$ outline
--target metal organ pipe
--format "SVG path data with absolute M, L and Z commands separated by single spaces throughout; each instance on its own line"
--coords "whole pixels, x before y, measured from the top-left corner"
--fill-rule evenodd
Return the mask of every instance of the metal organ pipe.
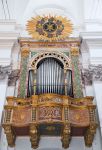
M 54 59 L 53 61 L 53 82 L 52 83 L 53 87 L 52 91 L 53 93 L 56 89 L 55 84 L 55 68 Z
M 63 94 L 63 89 L 62 91 L 64 84 L 64 79 L 63 81 L 64 76 L 63 75 L 64 73 L 63 66 L 59 61 L 54 58 L 50 58 L 50 57 L 45 59 L 38 65 L 37 72 L 37 87 L 38 85 L 37 92 L 38 94 L 43 93 L 54 93 Z
M 37 88 L 36 86 L 36 94 L 48 93 L 65 94 L 64 75 L 64 70 L 63 66 L 64 67 L 62 63 L 56 59 L 51 57 L 47 57 L 49 58 L 46 58 L 39 62 L 38 66 L 37 67 L 37 75 L 36 79 L 37 79 L 36 84 Z M 65 79 L 66 77 L 67 83 L 67 95 L 71 96 L 73 95 L 72 84 L 72 74 L 71 70 L 67 70 L 67 73 Z M 35 85 L 33 85 L 34 83 L 34 71 L 31 70 L 29 73 L 29 85 L 28 83 L 29 88 L 29 92 L 30 94 L 28 95 L 32 95 L 34 90 L 33 89 Z
M 29 74 L 28 87 L 28 96 L 29 96 L 33 95 L 34 91 L 34 72 L 35 71 L 31 70 L 30 69 Z
M 73 92 L 72 81 L 72 71 L 71 70 L 67 70 L 67 76 L 66 74 L 67 84 L 67 95 L 72 96 L 73 96 Z

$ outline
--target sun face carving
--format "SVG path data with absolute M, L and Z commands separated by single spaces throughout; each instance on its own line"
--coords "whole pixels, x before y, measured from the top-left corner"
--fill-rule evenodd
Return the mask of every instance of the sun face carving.
M 70 20 L 67 20 L 67 19 L 60 16 L 56 16 L 54 17 L 49 16 L 45 17 L 37 16 L 36 18 L 32 18 L 29 22 L 28 20 L 27 26 L 27 30 L 28 32 L 32 37 L 33 38 L 37 40 L 52 41 L 56 41 L 65 39 L 65 38 L 71 34 L 73 29 Z

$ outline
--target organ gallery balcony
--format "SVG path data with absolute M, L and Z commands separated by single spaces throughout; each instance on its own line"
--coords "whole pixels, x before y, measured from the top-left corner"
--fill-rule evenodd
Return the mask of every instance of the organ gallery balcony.
M 73 136 L 84 136 L 85 144 L 85 145 L 90 147 L 92 144 L 95 132 L 96 132 L 97 125 L 95 115 L 96 117 L 95 110 L 96 106 L 93 103 L 93 97 L 76 98 L 72 98 L 68 96 L 56 94 L 53 94 L 49 93 L 51 94 L 46 94 L 34 95 L 31 97 L 25 99 L 21 98 L 11 97 L 7 97 L 7 103 L 4 107 L 3 117 L 2 124 L 3 127 L 7 138 L 8 144 L 11 147 L 15 145 L 15 141 L 17 136 L 29 136 L 30 138 L 32 148 L 37 148 L 39 144 L 40 137 L 44 135 L 45 136 L 59 136 L 61 137 L 62 147 L 64 148 L 68 148 L 70 144 L 71 138 Z

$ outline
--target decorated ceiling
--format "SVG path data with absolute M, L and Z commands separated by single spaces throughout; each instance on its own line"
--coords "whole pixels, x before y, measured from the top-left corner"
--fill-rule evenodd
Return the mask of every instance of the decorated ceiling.
M 15 26 L 16 31 L 20 31 L 20 35 L 23 37 L 29 37 L 28 33 L 26 31 L 26 25 L 28 20 L 33 17 L 36 18 L 36 16 L 41 16 L 44 14 L 48 16 L 50 14 L 53 16 L 61 16 L 65 17 L 70 20 L 73 24 L 73 31 L 72 36 L 75 37 L 79 36 L 79 33 L 82 32 L 87 31 L 91 32 L 93 31 L 98 32 L 102 31 L 102 14 L 101 16 L 102 1 L 100 0 L 76 0 L 52 0 L 42 0 L 37 0 L 35 4 L 35 1 L 33 0 L 15 0 L 13 1 L 7 0 L 7 4 L 4 0 L 2 1 L 0 1 L 0 16 L 1 22 L 5 20 L 7 24 L 8 22 L 8 20 L 14 22 L 16 27 Z M 4 25 L 3 29 L 5 27 Z

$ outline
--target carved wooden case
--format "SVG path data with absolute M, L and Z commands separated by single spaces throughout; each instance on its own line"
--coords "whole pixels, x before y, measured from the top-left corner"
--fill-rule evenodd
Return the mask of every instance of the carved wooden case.
M 7 105 L 5 105 L 3 116 L 3 122 L 2 124 L 4 128 L 9 146 L 13 146 L 15 143 L 16 136 L 26 136 L 26 135 L 30 136 L 31 144 L 33 148 L 37 147 L 39 142 L 40 136 L 44 135 L 55 136 L 61 136 L 62 146 L 65 148 L 69 147 L 70 139 L 71 141 L 71 136 L 84 136 L 86 146 L 91 146 L 96 131 L 97 123 L 96 125 L 95 110 L 96 106 L 92 103 L 93 97 L 87 97 L 76 99 L 72 98 L 68 96 L 55 94 L 42 94 L 40 95 L 33 95 L 31 98 L 23 99 L 12 97 L 7 97 Z

